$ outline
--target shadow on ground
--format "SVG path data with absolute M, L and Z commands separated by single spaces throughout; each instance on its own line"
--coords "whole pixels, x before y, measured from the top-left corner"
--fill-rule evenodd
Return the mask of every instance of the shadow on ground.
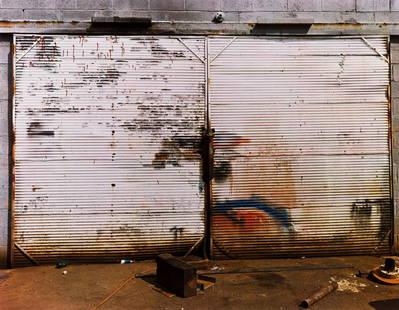
M 399 309 L 399 299 L 386 299 L 388 300 L 383 300 L 373 301 L 368 304 L 376 310 L 388 310 Z

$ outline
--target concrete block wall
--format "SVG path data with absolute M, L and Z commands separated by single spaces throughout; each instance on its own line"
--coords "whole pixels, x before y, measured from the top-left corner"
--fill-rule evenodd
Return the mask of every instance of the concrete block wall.
M 391 39 L 390 53 L 391 63 L 391 112 L 392 152 L 392 161 L 393 193 L 394 205 L 393 203 L 394 211 L 394 232 L 393 236 L 394 240 L 394 252 L 399 254 L 399 220 L 397 220 L 399 216 L 399 36 L 392 36 Z
M 151 17 L 155 21 L 184 21 L 211 22 L 215 11 L 224 11 L 226 22 L 245 23 L 254 23 L 260 20 L 286 18 L 313 18 L 316 23 L 396 23 L 399 19 L 399 0 L 1 0 L 0 5 L 0 20 L 7 21 L 61 21 L 68 22 L 72 21 L 87 22 L 94 16 L 109 17 L 113 16 L 128 17 Z
M 10 68 L 9 64 L 10 42 L 11 37 L 8 35 L 0 35 L 0 267 L 5 267 L 7 260 L 8 233 L 9 227 L 8 228 L 9 205 L 9 163 L 8 159 L 9 153 L 9 132 L 8 128 L 9 110 L 9 92 Z

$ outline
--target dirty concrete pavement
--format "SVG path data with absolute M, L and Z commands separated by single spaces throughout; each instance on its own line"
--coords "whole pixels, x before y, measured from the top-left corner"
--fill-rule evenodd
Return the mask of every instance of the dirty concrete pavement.
M 210 266 L 216 265 L 224 270 L 242 268 L 263 268 L 283 266 L 305 266 L 354 265 L 352 269 L 337 269 L 275 272 L 215 275 L 217 281 L 215 286 L 205 291 L 204 294 L 189 298 L 168 297 L 153 289 L 152 281 L 135 278 L 104 304 L 98 308 L 102 310 L 121 309 L 176 309 L 180 310 L 215 309 L 301 309 L 298 305 L 306 297 L 328 283 L 332 279 L 337 281 L 339 285 L 338 290 L 313 305 L 310 309 L 346 309 L 369 309 L 382 310 L 399 309 L 399 286 L 377 284 L 365 278 L 359 278 L 354 275 L 359 271 L 366 272 L 383 263 L 383 258 L 358 256 L 354 257 L 249 260 L 211 261 Z M 144 261 L 130 264 L 109 264 L 69 265 L 64 268 L 58 269 L 53 266 L 39 266 L 0 271 L 0 294 L 1 310 L 39 309 L 92 309 L 102 301 L 117 287 L 133 274 L 153 272 L 155 268 L 155 261 Z

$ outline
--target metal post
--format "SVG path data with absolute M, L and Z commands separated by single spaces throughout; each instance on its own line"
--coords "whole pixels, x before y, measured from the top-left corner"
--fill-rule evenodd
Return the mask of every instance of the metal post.
M 395 77 L 393 73 L 395 67 L 399 67 L 399 63 L 396 63 L 399 55 L 399 37 L 395 36 L 390 38 L 390 85 L 391 87 L 388 91 L 387 95 L 390 102 L 390 112 L 388 116 L 390 120 L 390 135 L 391 169 L 391 190 L 392 212 L 392 222 L 391 226 L 393 231 L 391 235 L 391 245 L 392 243 L 391 252 L 393 254 L 399 254 L 399 212 L 398 214 L 399 190 L 398 168 L 399 162 L 399 140 L 398 142 L 399 133 L 394 130 L 399 127 L 399 100 L 397 92 L 395 89 L 398 89 L 399 83 L 399 77 Z
M 212 196 L 212 183 L 213 161 L 213 137 L 214 133 L 211 127 L 210 114 L 209 85 L 210 81 L 209 76 L 210 61 L 209 56 L 209 40 L 207 36 L 205 39 L 205 125 L 203 133 L 203 180 L 205 184 L 205 231 L 204 246 L 203 248 L 205 257 L 211 257 L 212 255 L 211 220 Z

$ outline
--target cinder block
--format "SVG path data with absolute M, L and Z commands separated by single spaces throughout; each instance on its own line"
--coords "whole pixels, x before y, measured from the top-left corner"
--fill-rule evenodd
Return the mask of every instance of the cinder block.
M 167 1 L 163 0 L 150 0 L 150 9 L 157 10 L 167 10 L 171 11 L 176 10 L 184 10 L 184 0 L 171 0 Z
M 253 11 L 253 1 L 249 0 L 238 0 L 234 1 L 228 0 L 221 0 L 221 9 L 224 11 L 235 11 L 242 12 L 249 11 Z
M 349 12 L 339 12 L 338 14 L 340 15 L 339 22 L 342 23 L 354 24 L 373 23 L 374 21 L 374 13 L 368 12 L 370 13 L 364 12 L 365 13 Z
M 253 7 L 254 11 L 288 11 L 288 5 L 287 0 L 254 0 L 253 3 Z
M 113 0 L 113 9 L 116 10 L 134 10 L 138 9 L 141 10 L 145 10 L 149 8 L 149 1 L 147 0 L 134 0 L 136 1 L 128 0 Z
M 61 11 L 61 20 L 65 22 L 75 21 L 82 22 L 90 22 L 91 18 L 95 16 L 95 11 L 93 10 L 63 10 L 65 11 Z
M 56 0 L 56 8 L 59 9 L 76 9 L 76 0 Z
M 375 23 L 386 23 L 388 24 L 393 23 L 397 23 L 397 22 L 399 18 L 399 12 L 374 12 L 375 18 Z
M 391 128 L 392 132 L 399 132 L 399 116 L 393 116 L 391 120 Z
M 0 99 L 0 119 L 7 119 L 7 117 L 9 109 L 9 104 L 8 100 L 2 99 Z
M 6 201 L 6 204 L 8 199 L 4 199 L 4 197 L 8 197 L 9 193 L 9 182 L 7 182 L 5 183 L 0 185 L 0 210 L 7 210 L 5 207 L 4 203 L 1 203 L 2 200 Z M 3 173 L 8 177 L 9 177 L 9 165 L 8 161 L 5 161 L 1 168 Z
M 9 231 L 8 226 L 9 228 L 8 221 L 8 194 L 7 197 L 0 197 L 0 203 L 1 207 L 0 216 L 0 268 L 2 268 L 6 267 L 7 256 L 8 234 Z
M 395 147 L 393 147 L 392 150 L 392 163 L 397 167 L 399 164 L 399 148 Z M 399 199 L 399 196 L 396 197 Z M 397 173 L 397 168 L 396 171 Z M 399 193 L 398 190 L 397 192 Z M 398 189 L 399 191 L 399 188 Z
M 9 44 L 1 44 L 0 42 L 0 64 L 8 64 L 9 62 L 10 47 Z
M 394 162 L 392 165 L 392 173 L 394 188 L 393 192 L 395 201 L 396 200 L 399 200 L 399 196 L 398 187 L 399 183 L 398 174 L 398 163 Z M 399 150 L 397 149 L 394 151 L 396 152 Z M 399 213 L 397 213 L 398 214 L 399 216 Z
M 9 94 L 9 68 L 8 64 L 0 64 L 0 99 L 7 100 L 8 100 Z
M 394 81 L 398 82 L 399 80 L 399 64 L 392 64 L 391 67 L 391 79 Z
M 2 172 L 8 169 L 8 157 L 6 156 L 1 156 L 3 160 L 4 161 L 0 162 L 0 171 Z M 8 174 L 4 174 L 0 173 L 0 186 L 3 185 L 8 184 L 9 180 L 9 178 Z
M 85 9 L 90 10 L 109 9 L 112 9 L 112 0 L 77 0 L 76 8 L 78 9 L 85 10 Z
M 8 133 L 6 132 L 1 132 L 0 139 L 0 152 L 1 156 L 0 163 L 0 173 L 3 173 L 2 176 L 2 177 L 6 176 L 4 174 L 1 170 L 8 165 L 4 165 L 4 163 L 8 163 L 7 158 L 9 154 L 9 139 L 7 135 L 4 135 Z M 2 123 L 0 120 L 0 124 Z M 5 123 L 4 120 L 3 123 Z M 1 125 L 0 127 L 1 129 Z
M 399 98 L 393 98 L 392 96 L 391 101 L 391 115 L 394 116 L 399 116 Z
M 0 143 L 1 145 L 0 147 L 3 148 L 0 152 L 3 154 L 8 154 L 9 152 L 9 139 L 8 135 L 9 135 L 8 119 L 5 119 L 4 116 L 6 115 L 2 115 L 0 119 L 0 138 L 2 142 Z
M 334 11 L 338 12 L 349 11 L 354 11 L 355 9 L 355 0 L 322 0 L 322 10 L 325 11 Z
M 341 12 L 244 12 L 239 14 L 240 22 L 254 23 L 255 22 L 262 22 L 266 20 L 291 19 L 297 18 L 298 19 L 313 19 L 315 23 L 348 23 L 352 24 L 363 23 L 372 23 L 374 20 L 374 14 L 372 13 Z
M 270 20 L 274 20 L 291 18 L 292 19 L 296 17 L 297 17 L 297 13 L 285 12 L 240 12 L 239 15 L 239 21 L 243 23 L 251 23 L 264 22 Z
M 291 11 L 321 11 L 322 0 L 288 0 L 288 10 Z
M 201 21 L 210 22 L 212 21 L 215 14 L 215 12 L 194 11 L 183 11 L 181 12 L 163 12 L 164 14 L 163 20 L 174 21 Z M 238 22 L 238 12 L 228 12 L 227 14 L 226 12 L 224 17 L 226 22 Z
M 40 9 L 55 9 L 56 7 L 56 0 L 38 0 L 38 6 L 35 8 Z
M 24 20 L 29 21 L 57 21 L 61 20 L 60 17 L 61 13 L 57 10 L 30 10 L 26 9 L 28 10 L 24 10 Z
M 205 11 L 217 11 L 221 10 L 220 0 L 200 0 L 202 1 L 194 0 L 185 0 L 185 10 Z
M 4 8 L 18 8 L 27 9 L 38 8 L 38 0 L 2 0 L 1 7 Z
M 399 54 L 399 44 L 397 43 L 395 43 L 391 42 L 390 47 L 390 53 L 391 63 L 398 63 L 396 62 L 391 61 L 396 58 L 396 60 Z
M 391 11 L 399 11 L 399 0 L 391 0 Z
M 183 261 L 176 258 L 170 254 L 161 254 L 156 258 L 157 266 L 157 279 L 158 283 L 167 289 L 181 297 L 190 297 L 196 295 L 197 287 L 197 276 L 196 269 Z
M 23 19 L 23 10 L 21 9 L 0 9 L 0 20 L 20 21 L 24 20 Z
M 393 81 L 391 81 L 391 97 L 394 98 L 399 98 L 399 82 Z
M 395 148 L 399 148 L 399 132 L 392 132 L 392 147 Z
M 95 17 L 108 17 L 119 16 L 117 15 L 116 15 L 115 11 L 111 10 L 97 10 L 99 11 L 95 11 L 94 14 Z M 124 15 L 122 16 L 118 15 L 121 17 L 128 17 Z
M 399 62 L 399 49 L 391 49 L 390 60 L 392 64 L 398 64 Z
M 395 147 L 392 147 L 392 153 L 391 151 L 392 157 L 392 163 L 398 167 L 399 165 L 399 148 Z M 399 196 L 397 196 L 397 199 L 399 199 Z M 397 191 L 398 194 L 399 192 L 399 191 Z M 399 190 L 399 188 L 397 189 Z
M 363 12 L 385 11 L 390 11 L 390 0 L 357 0 L 356 3 L 356 11 Z

